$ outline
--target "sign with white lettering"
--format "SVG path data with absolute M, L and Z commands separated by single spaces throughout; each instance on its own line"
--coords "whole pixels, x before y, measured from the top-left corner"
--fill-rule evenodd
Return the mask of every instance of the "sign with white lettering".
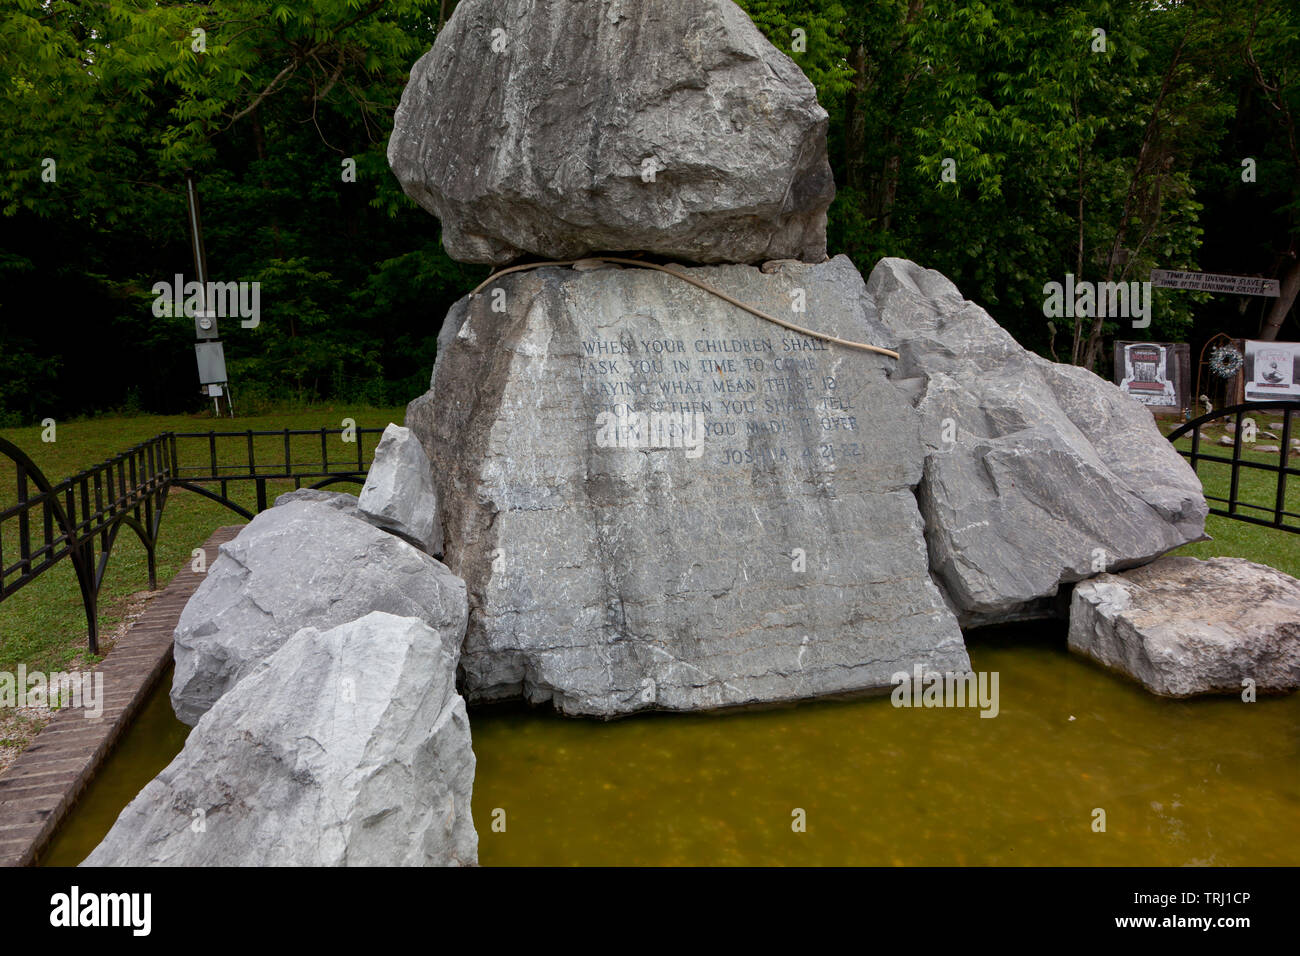
M 1151 270 L 1151 282 L 1155 287 L 1212 292 L 1276 297 L 1280 295 L 1279 280 L 1254 277 L 1155 269 Z

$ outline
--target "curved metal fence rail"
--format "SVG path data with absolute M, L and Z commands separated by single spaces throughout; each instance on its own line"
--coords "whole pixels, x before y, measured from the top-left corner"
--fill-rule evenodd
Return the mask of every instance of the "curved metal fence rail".
M 164 506 L 172 487 L 187 489 L 217 502 L 249 520 L 267 507 L 267 481 L 292 480 L 295 488 L 319 488 L 339 482 L 364 483 L 376 438 L 366 455 L 366 438 L 383 434 L 381 428 L 323 429 L 316 430 L 162 433 L 54 485 L 29 456 L 7 439 L 0 437 L 0 454 L 13 461 L 16 494 L 0 496 L 0 501 L 14 501 L 0 511 L 0 603 L 66 558 L 73 563 L 85 611 L 90 652 L 99 654 L 98 599 L 112 548 L 123 525 L 133 530 L 145 547 L 150 589 L 157 590 L 156 551 Z M 295 463 L 292 451 L 306 435 L 319 440 L 320 454 Z M 257 500 L 252 512 L 231 496 L 232 487 L 252 481 Z M 344 438 L 356 447 L 342 460 L 330 461 L 330 437 Z M 266 457 L 267 439 L 280 439 L 273 444 L 284 454 Z M 260 464 L 257 453 L 259 443 L 263 446 Z
M 29 457 L 6 439 L 0 438 L 0 452 L 15 462 L 16 503 L 0 512 L 0 602 L 67 557 L 74 566 L 86 613 L 90 651 L 98 654 L 97 600 L 112 549 L 122 525 L 132 528 L 146 549 L 150 589 L 157 588 L 155 558 L 157 535 L 175 462 L 164 434 L 154 437 L 53 486 Z M 16 538 L 16 560 L 10 563 L 11 541 Z
M 1300 453 L 1291 448 L 1291 441 L 1296 432 L 1293 426 L 1295 413 L 1300 410 L 1300 403 L 1292 401 L 1245 402 L 1218 409 L 1185 424 L 1171 432 L 1167 439 L 1172 443 L 1190 434 L 1191 450 L 1178 449 L 1189 461 L 1195 472 L 1200 461 L 1225 464 L 1230 467 L 1229 493 L 1227 498 L 1206 494 L 1211 513 L 1238 520 L 1300 534 L 1300 513 L 1286 509 L 1287 476 L 1300 477 L 1300 468 L 1289 466 L 1288 461 L 1294 456 L 1300 460 Z M 1279 411 L 1283 417 L 1277 464 L 1243 459 L 1243 421 L 1248 415 L 1271 410 Z M 1239 497 L 1241 471 L 1243 467 L 1277 474 L 1276 491 L 1272 508 L 1243 501 Z M 1231 457 L 1201 452 L 1201 427 L 1205 424 L 1229 417 L 1234 419 L 1234 440 Z M 1245 513 L 1244 508 L 1270 516 Z M 1227 507 L 1214 507 L 1214 502 Z

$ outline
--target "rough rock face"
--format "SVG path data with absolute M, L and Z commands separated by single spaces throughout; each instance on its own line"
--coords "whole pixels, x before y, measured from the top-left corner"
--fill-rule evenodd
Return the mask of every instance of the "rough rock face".
M 431 555 L 442 555 L 442 533 L 430 463 L 418 440 L 405 427 L 389 424 L 378 445 L 357 505 L 358 515 L 376 526 L 402 537 Z
M 602 251 L 637 250 L 695 262 L 750 262 L 789 257 L 815 262 L 824 259 L 826 212 L 835 192 L 826 149 L 827 114 L 817 102 L 813 86 L 790 59 L 776 50 L 732 0 L 694 0 L 690 3 L 647 3 L 640 0 L 462 0 L 430 51 L 415 64 L 396 115 L 387 158 L 407 194 L 440 219 L 448 255 L 465 262 L 503 264 L 525 253 L 564 260 Z
M 298 501 L 279 504 L 257 516 L 234 540 L 223 545 L 203 581 L 183 611 L 175 633 L 175 673 L 171 699 L 178 718 L 192 726 L 221 695 L 303 626 L 329 628 L 377 611 L 421 619 L 449 636 L 463 632 L 467 612 L 465 586 L 443 564 L 398 538 L 336 508 L 334 502 Z
M 965 671 L 970 667 L 956 620 L 929 576 L 921 519 L 912 489 L 922 477 L 920 417 L 886 375 L 894 360 L 788 333 L 672 276 L 638 269 L 571 270 L 549 267 L 501 278 L 507 312 L 492 312 L 490 294 L 453 306 L 443 331 L 434 389 L 408 408 L 407 423 L 429 452 L 446 524 L 447 562 L 468 584 L 472 609 L 462 661 L 463 689 L 470 701 L 522 696 L 572 713 L 609 716 L 647 708 L 683 710 L 806 698 L 885 687 L 900 670 Z M 885 332 L 870 318 L 863 280 L 846 257 L 818 265 L 783 263 L 770 274 L 739 265 L 687 270 L 741 300 L 832 334 L 880 344 Z M 628 410 L 659 419 L 619 417 Z
M 357 496 L 345 493 L 318 489 L 303 488 L 280 495 L 275 499 L 274 506 L 280 506 L 298 502 L 318 502 L 326 504 L 346 514 L 356 516 L 358 501 Z
M 1258 693 L 1281 693 L 1300 689 L 1300 581 L 1274 569 L 1240 559 L 1216 558 L 1204 561 L 1189 557 L 1170 556 L 1138 569 L 1118 574 L 1104 574 L 1075 586 L 1071 605 L 1069 648 L 1135 678 L 1155 694 L 1177 697 L 1211 693 L 1242 694 L 1245 679 L 1253 680 Z
M 1133 567 L 1202 536 L 1207 507 L 1196 474 L 1158 431 L 1149 412 L 1111 384 L 1078 367 L 1052 363 L 1025 350 L 982 309 L 965 299 L 943 275 L 902 259 L 882 259 L 868 281 L 872 310 L 901 354 L 894 382 L 914 393 L 927 453 L 919 494 L 933 570 L 958 609 L 964 626 L 1043 614 L 1061 584 L 1081 580 L 1099 571 Z
M 180 754 L 126 808 L 84 866 L 325 866 L 472 865 L 477 862 L 477 837 L 470 812 L 475 761 L 464 703 L 454 688 L 458 641 L 414 619 L 374 613 L 324 632 L 309 627 L 299 631 L 212 707 L 196 725 Z

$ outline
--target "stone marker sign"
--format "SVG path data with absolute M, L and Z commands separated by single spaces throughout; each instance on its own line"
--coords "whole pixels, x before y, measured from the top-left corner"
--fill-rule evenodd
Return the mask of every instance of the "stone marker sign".
M 606 716 L 647 708 L 692 709 L 806 698 L 887 686 L 898 670 L 965 671 L 969 665 L 958 624 L 929 575 L 922 521 L 912 489 L 920 480 L 924 455 L 917 414 L 885 375 L 891 359 L 837 347 L 769 324 L 669 275 L 634 269 L 575 270 L 548 268 L 498 279 L 508 311 L 493 313 L 488 295 L 456 304 L 444 325 L 433 389 L 408 408 L 407 424 L 426 446 L 443 506 L 448 564 L 468 582 L 472 611 L 461 666 L 469 701 L 521 696 L 573 713 Z M 690 274 L 770 313 L 792 315 L 808 327 L 855 340 L 889 344 L 867 313 L 864 282 L 847 257 L 817 265 L 786 263 L 770 275 L 745 265 L 690 269 Z

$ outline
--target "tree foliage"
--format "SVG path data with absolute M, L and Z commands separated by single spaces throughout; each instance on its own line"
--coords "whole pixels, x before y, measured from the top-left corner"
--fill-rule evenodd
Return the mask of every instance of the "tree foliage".
M 437 223 L 403 196 L 384 159 L 393 114 L 411 64 L 430 45 L 453 5 L 445 0 L 7 0 L 0 28 L 0 413 L 20 420 L 132 404 L 155 410 L 201 407 L 194 383 L 190 320 L 154 317 L 150 289 L 157 280 L 192 273 L 183 188 L 187 168 L 198 178 L 212 278 L 261 282 L 266 292 L 259 328 L 222 327 L 237 398 L 405 401 L 425 386 L 441 319 L 449 304 L 486 273 L 448 260 L 438 241 Z M 1299 287 L 1300 147 L 1300 8 L 1291 0 L 875 0 L 741 0 L 761 30 L 809 76 L 830 116 L 829 144 L 839 193 L 830 213 L 830 249 L 848 253 L 865 273 L 881 255 L 902 255 L 943 271 L 1032 350 L 1106 371 L 1107 340 L 1136 334 L 1120 322 L 1044 318 L 1044 285 L 1069 273 L 1090 280 L 1146 280 L 1154 267 L 1265 275 Z M 1299 338 L 1292 304 L 1157 290 L 1151 338 L 1200 342 L 1215 332 Z

